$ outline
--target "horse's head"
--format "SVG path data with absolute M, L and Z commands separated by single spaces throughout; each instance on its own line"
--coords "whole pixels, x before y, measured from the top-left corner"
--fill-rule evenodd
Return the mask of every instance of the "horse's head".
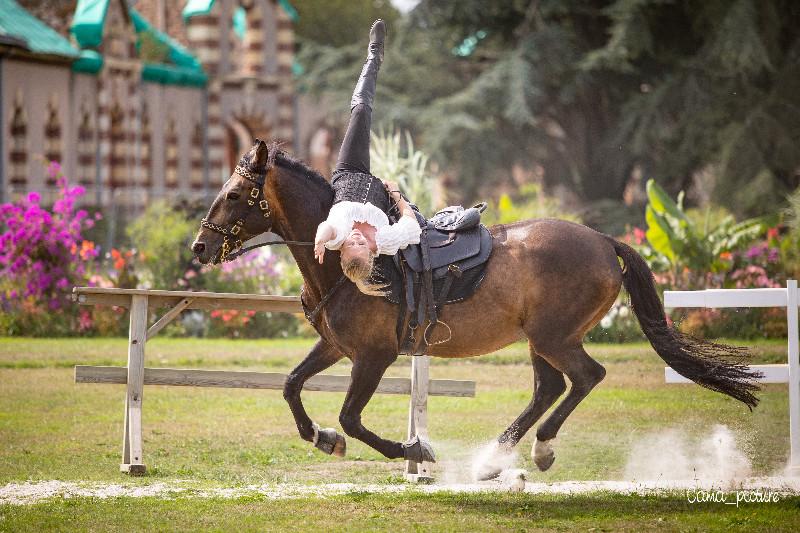
M 243 242 L 270 230 L 272 223 L 272 215 L 266 196 L 265 184 L 267 176 L 273 165 L 275 149 L 271 155 L 267 144 L 257 138 L 252 148 L 243 155 L 230 178 L 223 186 L 210 208 L 191 247 L 192 251 L 201 263 L 221 263 L 230 254 L 241 247 Z

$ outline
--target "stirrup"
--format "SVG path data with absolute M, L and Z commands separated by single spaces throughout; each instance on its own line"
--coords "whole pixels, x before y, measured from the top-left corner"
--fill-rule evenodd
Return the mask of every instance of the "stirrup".
M 431 346 L 445 343 L 452 339 L 452 331 L 448 324 L 438 319 L 437 318 L 436 322 L 429 322 L 429 323 L 424 331 L 423 338 L 427 346 Z M 429 342 L 428 335 L 431 328 L 437 324 L 441 324 L 445 326 L 448 330 L 448 335 L 447 339 L 442 340 L 433 342 L 433 343 Z

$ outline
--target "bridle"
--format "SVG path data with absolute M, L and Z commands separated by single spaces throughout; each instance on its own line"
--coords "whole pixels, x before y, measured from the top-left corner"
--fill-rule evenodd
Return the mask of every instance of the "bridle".
M 263 243 L 243 248 L 243 241 L 237 237 L 240 233 L 245 222 L 241 217 L 227 227 L 213 223 L 204 218 L 201 221 L 201 226 L 223 235 L 223 242 L 220 257 L 220 262 L 228 262 L 256 248 L 272 245 L 285 244 L 313 246 L 314 241 L 275 241 Z M 271 212 L 268 201 L 264 198 L 258 200 L 261 195 L 265 185 L 268 172 L 271 165 L 260 167 L 253 165 L 249 154 L 244 154 L 235 168 L 234 172 L 253 183 L 248 198 L 248 205 L 254 208 L 256 200 L 264 218 L 270 218 Z M 316 318 L 331 298 L 347 279 L 343 273 L 337 281 L 320 300 L 313 310 L 309 311 L 305 302 L 304 293 L 301 291 L 301 303 L 307 318 L 312 325 L 317 328 Z M 266 232 L 271 230 L 271 220 Z M 231 239 L 236 236 L 236 240 Z
M 257 167 L 251 163 L 249 154 L 245 154 L 235 168 L 234 172 L 254 184 L 250 190 L 247 202 L 253 208 L 258 200 L 258 206 L 265 218 L 269 218 L 271 214 L 269 204 L 266 198 L 259 200 L 264 188 L 268 170 L 267 166 Z M 223 235 L 223 241 L 220 258 L 220 262 L 231 261 L 245 252 L 241 250 L 243 242 L 238 236 L 241 232 L 245 220 L 241 217 L 227 227 L 210 222 L 207 218 L 202 218 L 201 226 Z M 254 247 L 248 247 L 247 252 Z M 271 223 L 267 230 L 271 230 Z

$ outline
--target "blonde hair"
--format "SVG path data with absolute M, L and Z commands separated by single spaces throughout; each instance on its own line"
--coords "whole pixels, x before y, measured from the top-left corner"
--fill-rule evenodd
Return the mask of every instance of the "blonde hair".
M 366 260 L 356 257 L 343 258 L 341 264 L 344 275 L 352 281 L 362 293 L 372 296 L 384 296 L 386 293 L 385 289 L 387 284 L 379 284 L 372 282 L 371 277 L 376 255 L 370 251 Z

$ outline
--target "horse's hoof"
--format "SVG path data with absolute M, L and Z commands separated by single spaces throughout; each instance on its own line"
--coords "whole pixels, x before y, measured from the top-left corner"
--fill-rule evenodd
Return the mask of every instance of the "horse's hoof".
M 337 457 L 343 458 L 346 454 L 346 442 L 345 438 L 337 433 L 335 442 L 332 454 Z
M 534 462 L 540 471 L 544 472 L 550 468 L 554 462 L 555 456 L 551 443 L 552 440 L 542 441 L 537 440 L 532 451 L 532 455 Z
M 497 478 L 503 471 L 513 467 L 516 456 L 512 445 L 505 443 L 501 443 L 494 441 L 476 450 L 476 454 L 473 458 L 471 471 L 472 477 L 475 481 L 483 481 Z
M 475 479 L 478 481 L 486 481 L 490 480 L 495 479 L 502 473 L 502 469 L 487 465 L 478 470 L 475 474 Z
M 315 429 L 314 446 L 318 449 L 329 455 L 333 454 L 339 457 L 344 457 L 346 450 L 346 446 L 345 439 L 337 433 L 335 429 L 331 428 L 319 429 Z
M 418 463 L 427 462 L 436 463 L 435 455 L 431 446 L 428 442 L 419 438 L 419 436 L 415 436 L 405 443 L 402 444 L 404 455 L 404 459 Z

